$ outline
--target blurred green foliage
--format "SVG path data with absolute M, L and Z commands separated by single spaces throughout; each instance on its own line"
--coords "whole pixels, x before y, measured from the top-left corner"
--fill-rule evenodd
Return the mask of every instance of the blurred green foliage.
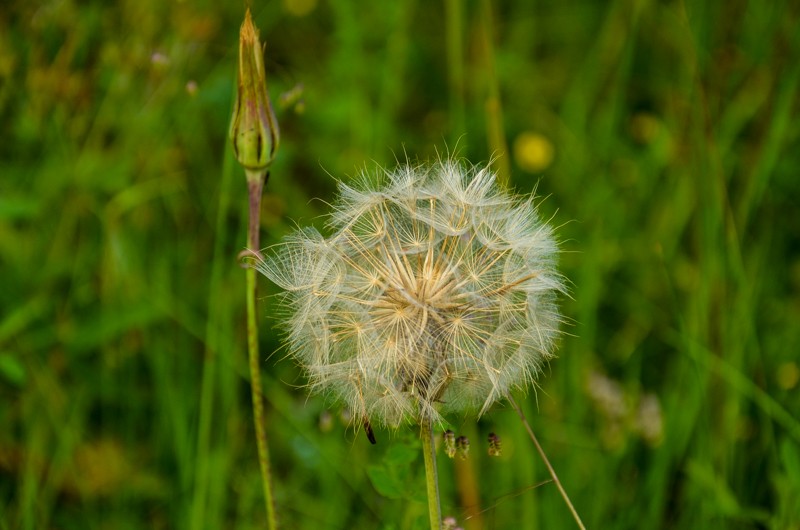
M 551 364 L 524 408 L 589 528 L 797 528 L 800 523 L 800 201 L 800 9 L 796 2 L 596 0 L 574 2 L 446 0 L 442 3 L 278 0 L 251 6 L 266 46 L 266 63 L 283 137 L 264 200 L 262 242 L 273 243 L 296 223 L 320 223 L 338 179 L 348 179 L 362 168 L 455 155 L 510 169 L 512 187 L 543 196 L 541 211 L 560 227 L 563 272 L 572 282 L 560 358 Z M 244 245 L 247 212 L 245 178 L 233 162 L 226 137 L 234 87 L 237 40 L 243 5 L 202 1 L 6 0 L 0 14 L 0 529 L 140 529 L 260 528 L 264 518 L 248 397 L 244 320 L 244 275 L 235 258 Z M 305 396 L 302 373 L 283 355 L 267 296 L 262 300 L 267 412 L 279 516 L 284 528 L 412 528 L 425 522 L 421 458 L 408 457 L 418 442 L 412 432 L 378 432 L 374 447 L 322 398 Z M 571 518 L 548 477 L 510 408 L 497 408 L 476 424 L 454 418 L 454 429 L 471 437 L 473 449 L 468 461 L 439 461 L 443 508 L 466 528 L 573 528 Z M 503 438 L 503 457 L 488 458 L 486 436 L 492 430 Z

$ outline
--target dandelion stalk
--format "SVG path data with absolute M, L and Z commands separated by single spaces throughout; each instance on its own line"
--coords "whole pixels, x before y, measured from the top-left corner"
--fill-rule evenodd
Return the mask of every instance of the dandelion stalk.
M 421 436 L 423 444 L 424 459 L 425 465 L 428 503 L 431 530 L 440 530 L 442 525 L 440 501 L 438 482 L 438 475 L 436 459 L 436 452 L 431 420 L 423 420 L 421 424 Z
M 255 270 L 249 267 L 246 271 L 247 336 L 249 366 L 251 382 L 251 394 L 258 455 L 263 489 L 264 498 L 268 521 L 268 529 L 273 530 L 277 528 L 273 494 L 271 484 L 271 474 L 269 453 L 263 407 L 263 392 L 261 379 L 256 304 L 257 287 Z M 264 182 L 266 181 L 268 173 L 260 173 L 247 170 L 250 212 L 248 230 L 248 249 L 259 249 L 259 225 L 261 196 Z
M 230 134 L 236 158 L 244 168 L 247 179 L 249 202 L 249 215 L 247 245 L 251 252 L 257 253 L 259 249 L 260 208 L 262 192 L 279 142 L 278 128 L 267 93 L 261 43 L 248 9 L 240 31 L 239 70 L 237 97 L 231 124 Z M 269 529 L 275 530 L 277 526 L 272 487 L 269 454 L 264 416 L 256 310 L 257 277 L 255 269 L 247 268 L 246 274 L 247 338 L 253 412 L 259 462 Z
M 582 530 L 586 529 L 556 473 L 528 422 L 524 413 L 509 393 L 506 397 L 512 406 L 516 411 L 526 429 L 538 452 L 544 462 L 553 481 L 556 485 L 560 493 L 578 526 Z

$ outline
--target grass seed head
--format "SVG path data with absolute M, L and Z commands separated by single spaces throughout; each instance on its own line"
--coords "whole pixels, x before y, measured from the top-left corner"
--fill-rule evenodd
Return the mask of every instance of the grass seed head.
M 532 197 L 521 198 L 499 189 L 489 168 L 467 168 L 450 160 L 431 166 L 403 166 L 384 174 L 381 183 L 371 185 L 365 175 L 360 185 L 339 184 L 339 196 L 330 219 L 330 237 L 325 237 L 313 228 L 300 229 L 266 252 L 254 266 L 284 290 L 283 300 L 286 310 L 285 327 L 291 352 L 308 373 L 311 388 L 331 395 L 354 411 L 355 417 L 393 427 L 404 421 L 440 420 L 445 413 L 482 413 L 514 388 L 524 388 L 533 382 L 543 363 L 552 356 L 560 318 L 554 299 L 564 285 L 554 267 L 557 248 L 551 228 L 539 219 Z

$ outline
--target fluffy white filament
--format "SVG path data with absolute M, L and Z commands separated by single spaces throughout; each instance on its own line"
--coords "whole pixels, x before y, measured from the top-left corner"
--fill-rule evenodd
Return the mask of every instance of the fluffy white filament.
M 515 387 L 527 387 L 552 353 L 560 319 L 554 296 L 564 288 L 555 266 L 556 245 L 551 228 L 539 220 L 532 197 L 520 198 L 500 190 L 489 169 L 466 169 L 454 162 L 446 161 L 431 167 L 404 166 L 386 174 L 383 184 L 351 186 L 341 183 L 330 221 L 331 236 L 326 238 L 313 228 L 299 230 L 271 249 L 254 266 L 284 290 L 283 302 L 288 310 L 285 323 L 290 351 L 308 373 L 311 389 L 328 393 L 348 406 L 356 417 L 393 427 L 406 420 L 438 419 L 440 414 L 476 411 L 481 414 Z

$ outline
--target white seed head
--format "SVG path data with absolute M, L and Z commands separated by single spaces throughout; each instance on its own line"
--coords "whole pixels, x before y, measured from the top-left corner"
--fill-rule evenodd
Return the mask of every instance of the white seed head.
M 285 291 L 282 301 L 287 309 L 285 323 L 290 352 L 307 371 L 311 389 L 324 392 L 347 405 L 355 415 L 376 424 L 395 426 L 404 421 L 440 420 L 440 414 L 476 412 L 482 414 L 512 389 L 531 385 L 542 364 L 552 356 L 560 318 L 554 299 L 564 286 L 555 268 L 556 245 L 551 228 L 539 220 L 532 197 L 520 198 L 500 190 L 490 169 L 467 169 L 455 162 L 447 161 L 428 167 L 403 166 L 385 174 L 379 184 L 369 184 L 366 175 L 358 187 L 341 183 L 329 224 L 332 236 L 326 238 L 313 228 L 299 230 L 269 250 L 253 265 Z

